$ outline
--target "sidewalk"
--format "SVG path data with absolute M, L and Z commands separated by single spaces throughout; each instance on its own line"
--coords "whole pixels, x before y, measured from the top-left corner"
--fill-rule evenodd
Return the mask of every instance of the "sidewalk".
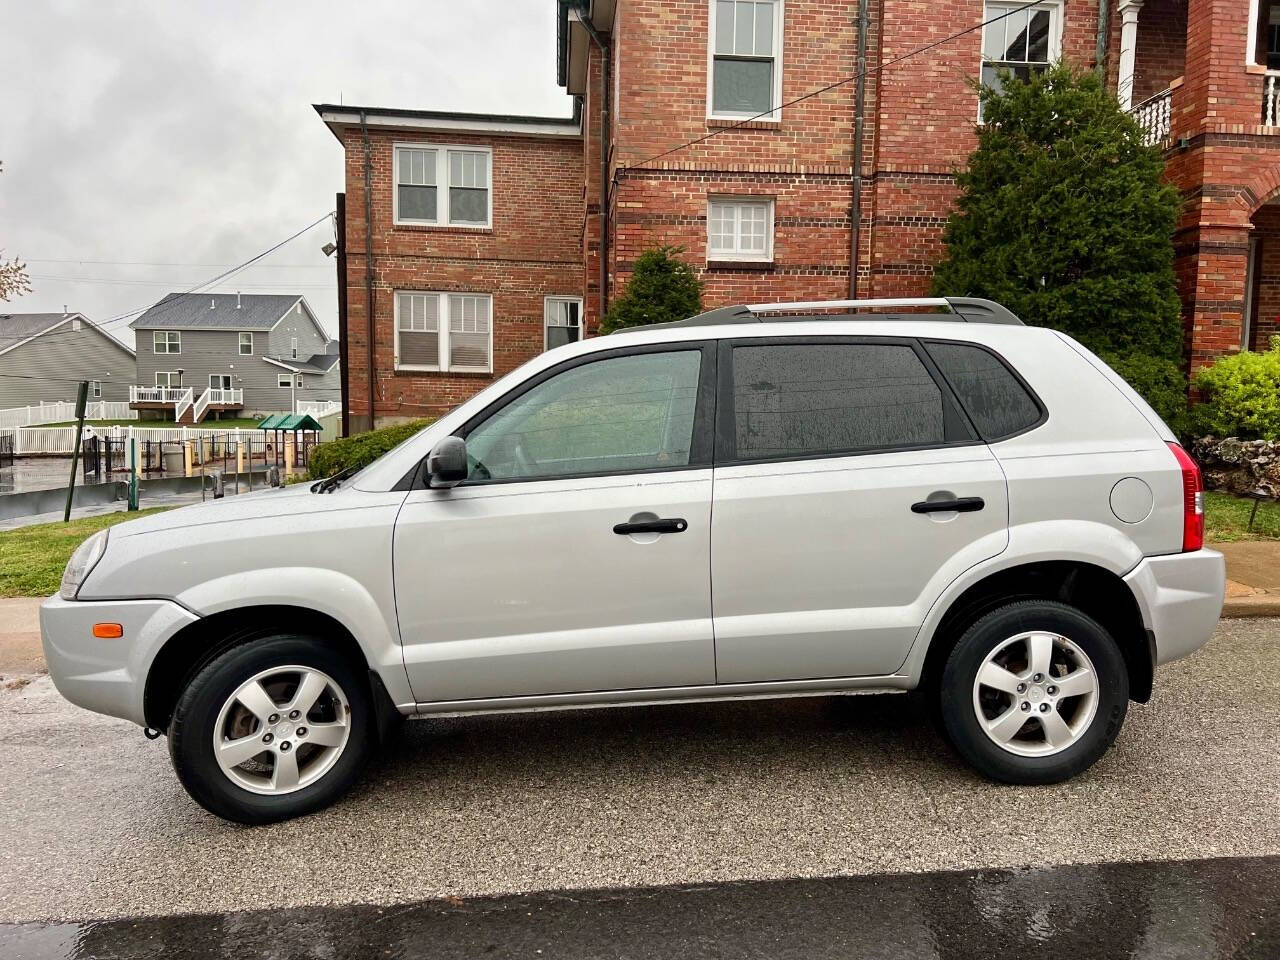
M 1280 616 L 1280 540 L 1259 540 L 1208 544 L 1226 556 L 1227 575 L 1227 591 L 1222 617 Z
M 1227 563 L 1227 596 L 1222 614 L 1223 618 L 1256 617 L 1280 617 L 1280 541 L 1244 541 L 1209 545 L 1225 554 Z M 38 623 L 38 608 L 43 598 L 0 598 L 0 681 L 17 675 L 44 671 Z

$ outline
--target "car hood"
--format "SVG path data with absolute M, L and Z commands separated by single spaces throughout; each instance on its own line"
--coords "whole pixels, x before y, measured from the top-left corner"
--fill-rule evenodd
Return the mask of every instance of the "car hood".
M 312 494 L 309 483 L 299 483 L 281 488 L 268 488 L 251 493 L 228 496 L 145 516 L 113 526 L 110 535 L 111 540 L 214 523 L 224 523 L 251 520 L 287 513 L 297 515 L 324 510 L 334 506 L 333 496 L 342 496 L 342 489 L 332 494 Z

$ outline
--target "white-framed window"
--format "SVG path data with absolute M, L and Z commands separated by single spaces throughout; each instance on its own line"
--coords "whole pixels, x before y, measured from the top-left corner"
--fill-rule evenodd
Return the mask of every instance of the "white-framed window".
M 431 371 L 492 372 L 492 296 L 485 294 L 417 292 L 397 292 L 395 299 L 396 338 L 395 365 L 397 369 Z
M 297 359 L 298 355 L 298 338 L 291 338 L 291 343 L 290 347 L 292 359 Z
M 708 230 L 707 260 L 771 261 L 773 257 L 773 220 L 774 200 L 758 198 L 714 197 L 709 199 L 707 220 Z
M 708 118 L 738 119 L 764 114 L 761 119 L 780 120 L 783 26 L 783 0 L 710 0 L 709 54 L 708 59 Z
M 999 76 L 1001 71 L 1007 71 L 1023 82 L 1042 72 L 1061 57 L 1062 5 L 1055 0 L 1024 9 L 1016 0 L 988 1 L 984 6 L 981 81 L 999 91 L 1001 87 Z
M 238 351 L 240 355 L 253 355 L 253 332 L 241 332 L 238 336 Z
M 181 380 L 182 376 L 180 371 L 157 371 L 155 374 L 155 386 L 159 388 L 177 388 L 181 386 Z
M 293 374 L 285 373 L 280 373 L 278 376 L 278 388 L 290 389 L 295 386 L 295 378 Z
M 550 349 L 580 340 L 582 336 L 582 299 L 577 297 L 563 297 L 549 296 L 544 299 L 544 349 Z
M 229 375 L 211 374 L 209 377 L 209 388 L 215 390 L 226 390 L 228 391 L 232 389 L 232 377 Z
M 395 224 L 449 226 L 489 228 L 492 221 L 492 200 L 491 179 L 492 151 L 488 148 L 438 145 L 398 144 L 394 146 L 395 168 L 395 191 L 393 197 L 393 219 Z
M 158 354 L 180 354 L 181 350 L 180 331 L 155 331 L 153 335 L 153 353 Z
M 102 396 L 102 386 L 100 381 L 94 380 L 89 381 L 89 398 L 95 400 L 100 400 Z

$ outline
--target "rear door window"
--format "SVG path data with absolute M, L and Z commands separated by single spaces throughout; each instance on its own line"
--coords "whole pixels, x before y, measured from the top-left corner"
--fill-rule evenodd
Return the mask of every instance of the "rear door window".
M 791 459 L 942 444 L 948 440 L 948 416 L 944 394 L 912 347 L 901 343 L 800 342 L 734 346 L 732 353 L 732 398 L 734 455 L 737 460 Z
M 950 384 L 983 439 L 990 442 L 1006 438 L 1025 431 L 1039 424 L 1043 418 L 1043 410 L 1029 391 L 1003 360 L 988 350 L 973 344 L 938 341 L 931 341 L 926 344 L 926 349 Z

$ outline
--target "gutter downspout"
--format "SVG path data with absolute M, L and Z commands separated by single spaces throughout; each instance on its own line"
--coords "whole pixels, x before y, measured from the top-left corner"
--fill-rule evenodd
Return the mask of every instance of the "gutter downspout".
M 1095 57 L 1096 63 L 1096 70 L 1105 82 L 1106 72 L 1105 62 L 1108 53 L 1109 39 L 1109 0 L 1099 0 L 1098 15 L 1098 28 Z
M 336 197 L 336 237 L 338 246 L 336 260 L 338 299 L 339 339 L 339 362 L 341 366 L 340 386 L 342 407 L 341 416 L 342 433 L 344 437 L 350 435 L 349 406 L 349 387 L 350 369 L 348 357 L 347 263 L 345 193 L 338 193 Z
M 602 92 L 600 126 L 600 150 L 601 156 L 600 185 L 600 264 L 599 269 L 600 315 L 597 319 L 598 324 L 608 307 L 608 281 L 607 248 L 609 225 L 608 202 L 609 198 L 608 151 L 610 115 L 611 59 L 609 48 L 587 18 L 584 5 L 579 5 L 579 21 L 600 51 L 602 59 Z
M 368 133 L 366 110 L 360 111 L 360 122 L 364 154 L 365 246 L 367 325 L 368 400 L 369 408 L 369 431 L 375 428 L 375 372 L 374 368 L 375 356 L 374 336 L 375 332 L 375 303 L 372 242 L 373 222 L 371 149 Z
M 858 32 L 856 70 L 855 118 L 853 148 L 851 213 L 849 294 L 851 299 L 858 298 L 857 275 L 860 240 L 860 230 L 862 187 L 862 163 L 866 101 L 866 47 L 869 24 L 868 0 L 859 0 L 857 28 Z

